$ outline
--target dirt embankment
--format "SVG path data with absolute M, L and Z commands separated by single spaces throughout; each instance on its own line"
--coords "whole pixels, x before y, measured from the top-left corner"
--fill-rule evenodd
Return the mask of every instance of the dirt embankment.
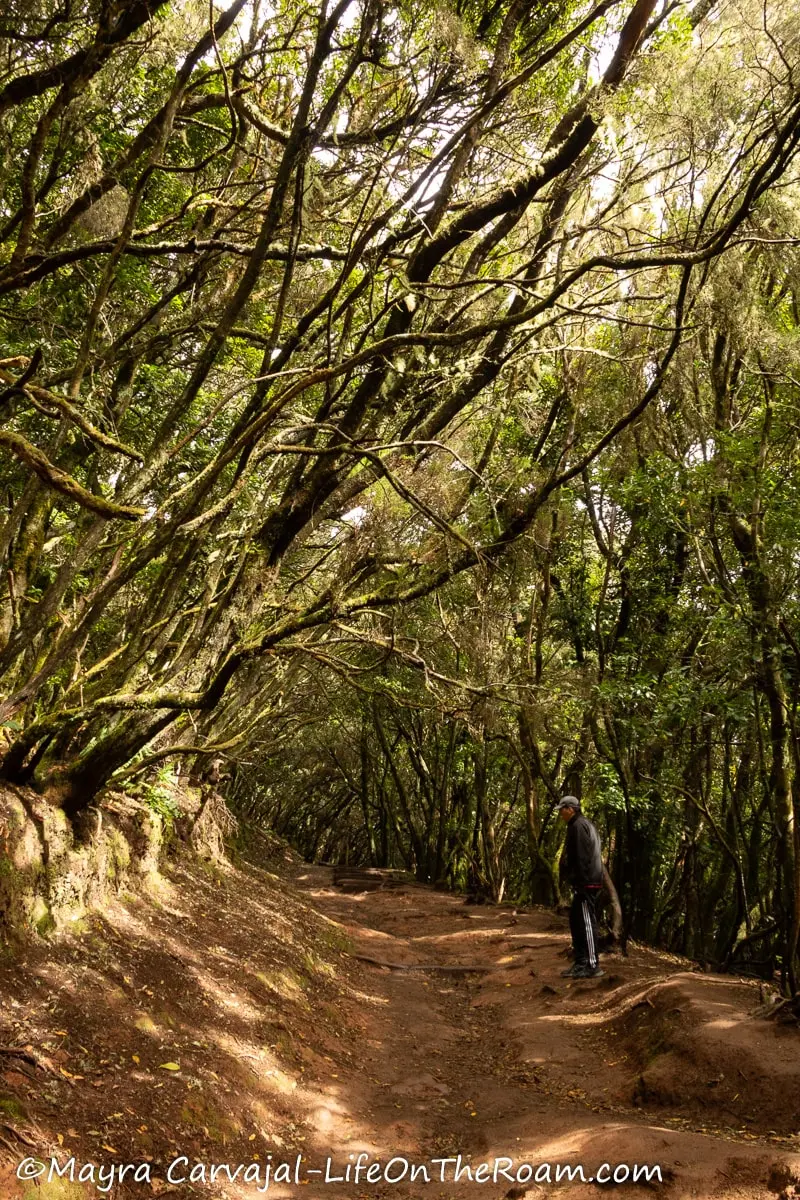
M 563 980 L 566 922 L 547 913 L 465 906 L 460 899 L 401 881 L 378 891 L 335 888 L 331 871 L 284 860 L 279 854 L 260 865 L 182 859 L 152 878 L 150 895 L 120 896 L 49 943 L 40 942 L 0 967 L 0 986 L 4 995 L 0 1090 L 1 1197 L 10 1200 L 71 1200 L 96 1195 L 100 1166 L 146 1164 L 147 1182 L 115 1179 L 111 1194 L 120 1200 L 158 1196 L 242 1199 L 257 1196 L 256 1182 L 196 1179 L 169 1186 L 169 1164 L 183 1155 L 191 1165 L 228 1164 L 262 1172 L 303 1155 L 304 1165 L 342 1174 L 360 1152 L 384 1163 L 395 1155 L 428 1167 L 431 1183 L 321 1183 L 318 1177 L 270 1185 L 269 1197 L 442 1200 L 520 1196 L 589 1200 L 607 1191 L 596 1182 L 530 1181 L 542 1164 L 581 1166 L 587 1181 L 603 1163 L 659 1165 L 663 1183 L 614 1188 L 623 1195 L 744 1200 L 793 1196 L 800 1173 L 800 1046 L 798 1031 L 751 1015 L 762 1001 L 758 984 L 693 973 L 686 963 L 643 951 L 606 963 L 606 977 L 589 983 Z M 459 1157 L 472 1170 L 503 1155 L 530 1171 L 523 1183 L 437 1179 L 431 1159 Z M 96 1167 L 95 1180 L 56 1180 L 38 1187 L 16 1180 L 14 1166 L 25 1155 Z
M 73 825 L 62 810 L 29 788 L 0 784 L 0 942 L 13 943 L 68 927 L 91 909 L 102 908 L 110 899 L 127 891 L 139 891 L 157 883 L 163 857 L 183 847 L 202 859 L 218 861 L 225 857 L 225 837 L 235 834 L 238 825 L 219 794 L 210 787 L 176 783 L 139 790 L 145 794 L 107 792 L 102 802 L 85 810 Z
M 157 872 L 164 836 L 164 822 L 157 813 L 122 796 L 86 814 L 81 838 L 77 836 L 63 812 L 26 787 L 0 786 L 0 935 L 6 941 L 49 932 L 81 916 L 88 908 L 102 903 L 106 895 L 127 886 L 136 887 Z

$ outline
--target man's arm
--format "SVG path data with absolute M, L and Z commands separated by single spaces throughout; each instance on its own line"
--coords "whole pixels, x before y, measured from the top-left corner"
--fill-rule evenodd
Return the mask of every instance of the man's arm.
M 587 823 L 582 823 L 576 831 L 577 837 L 576 845 L 578 869 L 580 878 L 578 882 L 582 885 L 597 882 L 599 851 L 598 839 L 591 826 Z

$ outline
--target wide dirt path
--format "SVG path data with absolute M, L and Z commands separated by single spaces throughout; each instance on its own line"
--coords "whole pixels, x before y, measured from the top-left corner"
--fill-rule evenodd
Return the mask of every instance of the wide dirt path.
M 356 1069 L 342 1074 L 329 1112 L 320 1114 L 331 1154 L 340 1165 L 361 1151 L 386 1159 L 394 1154 L 427 1166 L 432 1183 L 360 1185 L 351 1195 L 437 1197 L 558 1196 L 578 1200 L 609 1191 L 594 1182 L 545 1182 L 544 1165 L 580 1165 L 587 1181 L 603 1165 L 659 1164 L 664 1183 L 654 1190 L 669 1197 L 771 1197 L 798 1194 L 789 1175 L 800 1166 L 797 1141 L 786 1134 L 800 1130 L 800 1043 L 797 1032 L 746 1016 L 760 1001 L 758 984 L 686 972 L 686 964 L 647 952 L 605 959 L 606 978 L 588 983 L 561 979 L 568 939 L 565 920 L 547 913 L 465 905 L 464 900 L 419 886 L 342 892 L 328 868 L 300 869 L 296 883 L 319 911 L 343 925 L 359 958 L 361 996 L 349 1002 L 348 1022 L 356 1031 Z M 504 1176 L 470 1184 L 467 1172 L 454 1184 L 455 1163 L 430 1165 L 429 1160 L 458 1157 L 473 1170 L 504 1155 L 513 1160 L 512 1176 L 525 1163 L 538 1170 L 541 1183 L 514 1184 Z M 690 1048 L 679 1055 L 669 1046 L 669 1028 L 712 1048 L 707 1059 L 693 1062 Z M 780 1131 L 763 1128 L 776 1102 L 786 1118 Z M 614 1193 L 652 1196 L 654 1185 L 633 1187 L 629 1182 Z M 736 1099 L 726 1105 L 726 1070 L 733 1073 Z M 652 1024 L 663 1045 L 648 1046 L 646 1033 Z M 746 1079 L 753 1057 L 762 1069 L 759 1079 Z M 672 1059 L 672 1075 L 658 1092 L 658 1070 L 668 1075 Z M 739 1052 L 743 1036 L 752 1054 Z M 401 969 L 438 965 L 442 970 Z
M 252 1200 L 260 1194 L 276 1200 L 489 1200 L 526 1195 L 533 1200 L 595 1200 L 610 1189 L 588 1181 L 602 1167 L 660 1166 L 662 1185 L 621 1184 L 615 1194 L 676 1200 L 789 1200 L 800 1177 L 800 1031 L 754 1015 L 766 997 L 757 982 L 693 973 L 686 962 L 635 949 L 627 960 L 607 960 L 605 978 L 585 984 L 563 980 L 568 923 L 550 912 L 465 905 L 463 899 L 411 884 L 389 889 L 342 891 L 330 869 L 300 865 L 286 852 L 277 861 L 200 864 L 189 855 L 167 862 L 147 890 L 119 896 L 51 939 L 6 952 L 0 963 L 0 1200 Z M 359 1156 L 424 1169 L 413 1183 L 353 1176 Z M 23 1156 L 77 1166 L 72 1178 L 22 1182 L 15 1173 Z M 76 1171 L 138 1164 L 148 1181 L 116 1177 L 109 1191 Z M 297 1183 L 274 1180 L 259 1194 L 252 1174 L 298 1162 L 304 1166 Z M 587 1182 L 554 1182 L 557 1166 L 582 1167 Z M 479 1178 L 454 1179 L 458 1156 Z M 234 1177 L 202 1175 L 218 1164 L 228 1164 Z M 328 1157 L 333 1177 L 351 1172 L 350 1180 L 323 1182 Z M 499 1158 L 511 1159 L 505 1175 L 490 1176 Z

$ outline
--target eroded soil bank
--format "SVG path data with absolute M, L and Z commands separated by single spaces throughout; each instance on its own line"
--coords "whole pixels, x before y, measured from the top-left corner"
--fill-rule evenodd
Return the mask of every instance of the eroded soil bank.
M 457 1158 L 472 1170 L 503 1155 L 519 1166 L 582 1165 L 587 1180 L 603 1163 L 660 1165 L 663 1184 L 614 1186 L 615 1195 L 757 1199 L 800 1193 L 800 1032 L 752 1015 L 766 1000 L 759 983 L 694 973 L 685 962 L 643 951 L 605 961 L 605 978 L 584 984 L 561 979 L 568 936 L 565 921 L 546 912 L 468 906 L 462 899 L 411 884 L 367 891 L 337 889 L 331 870 L 279 859 L 263 866 L 183 862 L 152 883 L 149 895 L 116 900 L 49 944 L 39 944 L 0 968 L 3 1031 L 0 1082 L 1 1196 L 16 1200 L 71 1200 L 91 1196 L 255 1197 L 254 1173 L 302 1158 L 300 1184 L 272 1182 L 266 1195 L 277 1197 L 409 1197 L 448 1200 L 518 1196 L 588 1199 L 612 1190 L 595 1182 L 471 1182 L 430 1160 Z M 385 1163 L 395 1155 L 426 1167 L 432 1182 L 354 1182 L 353 1165 L 359 1152 Z M 14 1167 L 25 1156 L 75 1162 L 74 1180 L 19 1182 Z M 99 1169 L 145 1163 L 148 1182 L 115 1178 L 111 1192 L 98 1192 Z M 194 1163 L 243 1166 L 236 1182 L 187 1179 Z M 335 1176 L 351 1171 L 350 1182 L 327 1183 L 307 1171 L 327 1169 Z M 96 1163 L 95 1181 L 77 1179 L 79 1167 Z

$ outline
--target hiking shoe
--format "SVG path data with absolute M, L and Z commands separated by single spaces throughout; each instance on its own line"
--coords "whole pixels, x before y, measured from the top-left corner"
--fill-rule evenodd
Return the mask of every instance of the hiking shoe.
M 593 969 L 586 965 L 572 972 L 572 978 L 581 979 L 589 979 L 598 978 L 606 974 L 599 966 Z
M 589 968 L 584 964 L 575 962 L 571 966 L 560 973 L 561 977 L 568 978 L 575 977 L 578 972 Z

